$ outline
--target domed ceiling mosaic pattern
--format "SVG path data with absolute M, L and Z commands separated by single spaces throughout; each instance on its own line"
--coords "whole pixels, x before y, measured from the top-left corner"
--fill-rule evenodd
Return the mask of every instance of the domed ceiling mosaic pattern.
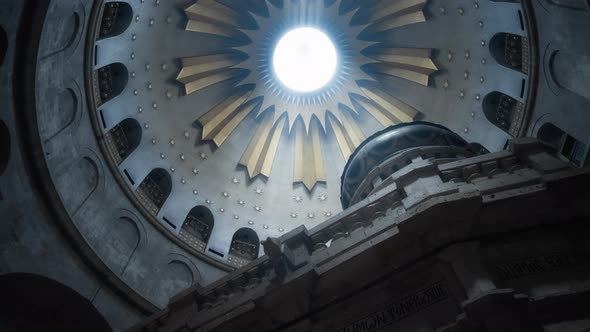
M 501 128 L 487 120 L 483 109 L 486 98 L 495 94 L 511 96 L 509 105 L 522 108 L 527 98 L 528 76 L 525 70 L 514 70 L 496 60 L 488 45 L 499 32 L 521 36 L 526 46 L 527 33 L 519 3 L 486 1 L 400 0 L 363 1 L 343 0 L 197 0 L 139 0 L 127 2 L 131 11 L 129 25 L 118 35 L 97 38 L 92 55 L 96 116 L 101 135 L 105 135 L 121 180 L 143 203 L 145 198 L 139 195 L 143 180 L 155 169 L 165 171 L 172 184 L 157 208 L 149 210 L 154 220 L 176 234 L 180 234 L 187 215 L 195 206 L 204 206 L 213 213 L 214 224 L 206 247 L 219 252 L 226 252 L 234 233 L 241 228 L 252 228 L 260 239 L 279 235 L 303 224 L 311 228 L 340 212 L 340 176 L 349 156 L 364 139 L 390 125 L 417 120 L 431 121 L 448 127 L 469 141 L 481 143 L 491 151 L 501 149 L 510 137 L 518 134 L 518 128 Z M 291 91 L 278 81 L 272 67 L 274 46 L 285 33 L 297 27 L 312 27 L 323 31 L 335 44 L 340 59 L 333 81 L 310 94 Z M 119 92 L 111 98 L 101 99 L 102 69 L 114 64 L 124 66 L 123 76 L 129 77 L 118 90 L 115 80 L 108 89 Z M 141 133 L 127 154 L 117 153 L 116 134 L 135 126 L 120 127 L 127 120 L 132 119 Z M 105 12 L 115 2 L 105 2 Z
M 303 183 L 310 192 L 318 182 L 325 182 L 324 157 L 321 152 L 320 138 L 327 133 L 328 124 L 333 127 L 344 160 L 366 137 L 355 122 L 358 115 L 352 101 L 360 102 L 383 126 L 412 121 L 420 112 L 387 91 L 363 83 L 374 81 L 369 74 L 376 72 L 394 76 L 428 86 L 430 75 L 438 70 L 430 58 L 432 49 L 383 47 L 369 55 L 362 53 L 372 46 L 383 46 L 376 42 L 366 41 L 358 38 L 363 31 L 380 32 L 426 21 L 422 11 L 426 0 L 383 3 L 367 8 L 368 20 L 377 23 L 367 24 L 351 22 L 357 10 L 342 10 L 341 1 L 328 3 L 321 1 L 286 1 L 280 4 L 266 3 L 264 16 L 251 13 L 256 25 L 250 28 L 241 23 L 239 12 L 214 0 L 198 1 L 185 11 L 189 20 L 185 30 L 198 33 L 208 33 L 230 38 L 239 45 L 241 33 L 248 41 L 246 46 L 233 47 L 226 52 L 182 59 L 182 69 L 177 79 L 184 84 L 187 95 L 219 82 L 231 79 L 239 80 L 238 86 L 226 99 L 198 119 L 203 128 L 202 140 L 212 140 L 218 148 L 250 112 L 255 112 L 261 127 L 252 138 L 239 163 L 247 169 L 250 178 L 262 175 L 269 178 L 283 128 L 295 137 L 295 147 L 293 183 Z M 341 61 L 335 78 L 329 85 L 316 92 L 304 94 L 290 90 L 278 81 L 272 67 L 272 56 L 274 48 L 281 36 L 291 30 L 302 26 L 318 28 L 331 36 L 337 46 Z M 239 81 L 241 73 L 246 77 Z

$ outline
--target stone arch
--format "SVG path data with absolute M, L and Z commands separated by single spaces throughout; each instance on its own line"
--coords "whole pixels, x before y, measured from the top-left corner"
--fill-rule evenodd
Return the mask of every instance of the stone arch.
M 228 255 L 228 260 L 230 264 L 237 267 L 241 267 L 258 258 L 258 255 L 260 242 L 257 233 L 253 230 L 249 228 L 241 228 L 234 233 L 231 243 Z
M 112 270 L 120 275 L 123 275 L 139 245 L 141 238 L 140 230 L 135 221 L 128 217 L 123 216 L 117 218 L 109 225 L 111 228 L 102 246 L 103 256 Z
M 69 57 L 73 52 L 73 48 L 77 46 L 82 34 L 84 15 L 83 9 L 78 1 L 71 1 L 66 4 L 62 4 L 52 3 L 48 11 L 45 23 L 45 30 L 50 31 L 59 31 L 50 38 L 42 39 L 39 54 L 41 59 L 45 59 L 65 51 L 64 56 Z
M 129 118 L 127 118 L 114 127 L 105 135 L 106 141 L 114 157 L 117 164 L 121 164 L 140 144 L 142 136 L 142 130 L 141 126 L 137 120 Z
M 590 101 L 590 92 L 588 88 L 590 81 L 590 57 L 570 53 L 565 50 L 557 50 L 553 52 L 549 58 L 549 70 L 552 78 L 559 88 L 564 89 Z
M 172 190 L 172 180 L 170 175 L 165 169 L 158 168 L 151 171 L 142 182 L 139 186 L 136 192 L 139 199 L 152 215 L 156 216 L 168 198 Z
M 54 183 L 61 197 L 64 206 L 72 216 L 76 215 L 78 212 L 86 203 L 99 187 L 101 178 L 98 164 L 91 156 L 87 155 L 72 161 L 70 165 L 54 177 Z
M 128 3 L 117 1 L 113 2 L 109 2 L 104 5 L 100 26 L 98 39 L 110 38 L 121 34 L 126 31 L 131 23 L 133 16 L 133 11 L 131 7 Z
M 487 94 L 483 101 L 483 111 L 485 116 L 492 124 L 506 132 L 512 136 L 517 136 L 524 116 L 524 104 L 512 97 L 497 91 Z
M 94 72 L 95 87 L 95 97 L 97 105 L 101 105 L 111 100 L 121 94 L 125 88 L 128 82 L 128 71 L 125 65 L 121 63 L 113 63 L 100 68 Z
M 204 206 L 196 206 L 188 214 L 181 228 L 179 235 L 182 240 L 190 246 L 199 251 L 204 252 L 212 232 L 214 225 L 214 216 L 208 208 Z
M 510 33 L 501 32 L 492 37 L 489 43 L 490 52 L 493 58 L 501 65 L 511 69 L 526 73 L 528 72 L 529 58 L 529 53 L 528 42 L 526 37 Z
M 73 125 L 79 113 L 79 97 L 72 88 L 67 88 L 59 92 L 55 92 L 54 100 L 51 108 L 38 112 L 38 116 L 40 136 L 44 141 L 46 143 L 58 136 Z

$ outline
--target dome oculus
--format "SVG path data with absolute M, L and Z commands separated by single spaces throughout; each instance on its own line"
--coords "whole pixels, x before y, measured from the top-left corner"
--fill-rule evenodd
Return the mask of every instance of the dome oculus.
M 419 114 L 419 110 L 401 100 L 395 91 L 391 91 L 372 75 L 393 76 L 429 87 L 430 75 L 439 70 L 431 59 L 432 49 L 403 47 L 377 41 L 364 40 L 360 36 L 363 31 L 382 32 L 426 21 L 422 8 L 426 0 L 413 1 L 385 8 L 380 5 L 367 7 L 362 10 L 375 17 L 375 22 L 352 24 L 358 10 L 342 7 L 345 0 L 327 1 L 280 1 L 281 5 L 268 0 L 262 0 L 269 14 L 262 16 L 252 11 L 248 13 L 256 22 L 256 27 L 245 26 L 240 23 L 241 12 L 219 4 L 216 0 L 200 0 L 185 9 L 188 18 L 187 31 L 233 39 L 235 45 L 211 54 L 181 58 L 182 67 L 176 79 L 183 84 L 186 96 L 232 79 L 235 83 L 235 89 L 229 90 L 222 102 L 200 114 L 197 120 L 203 127 L 201 139 L 221 147 L 231 134 L 249 114 L 255 113 L 259 129 L 253 134 L 238 163 L 247 169 L 248 177 L 252 179 L 260 175 L 270 177 L 279 146 L 285 142 L 282 133 L 284 127 L 289 133 L 288 141 L 294 141 L 295 148 L 294 155 L 293 183 L 302 183 L 310 193 L 318 182 L 326 182 L 321 140 L 328 135 L 335 135 L 345 161 L 365 137 L 357 122 L 358 109 L 363 109 L 385 127 L 398 123 L 411 121 Z M 370 46 L 379 52 L 364 54 Z M 216 15 L 204 17 L 202 12 L 210 12 Z M 243 45 L 245 35 L 250 40 Z
M 322 88 L 331 81 L 336 71 L 338 60 L 338 56 L 334 44 L 327 35 L 318 29 L 307 27 L 293 29 L 286 33 L 279 41 L 274 50 L 273 59 L 273 69 L 276 76 L 283 85 L 292 90 L 305 93 L 316 91 Z

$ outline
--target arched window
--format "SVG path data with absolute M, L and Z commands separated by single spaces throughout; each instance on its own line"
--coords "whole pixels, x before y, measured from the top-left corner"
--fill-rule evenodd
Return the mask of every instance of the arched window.
M 528 44 L 526 37 L 509 33 L 498 33 L 492 38 L 489 44 L 491 54 L 498 63 L 506 67 L 526 73 L 528 72 L 529 55 Z
M 182 240 L 190 246 L 199 251 L 205 251 L 206 246 L 211 234 L 214 224 L 214 218 L 212 213 L 207 207 L 201 206 L 196 206 L 188 214 L 181 228 L 179 235 Z
M 142 203 L 154 216 L 158 214 L 159 210 L 161 209 L 172 190 L 172 182 L 171 177 L 166 170 L 159 168 L 151 171 L 137 189 L 136 194 Z
M 583 166 L 587 163 L 588 155 L 586 145 L 572 136 L 568 134 L 552 123 L 546 123 L 541 126 L 536 136 L 542 141 L 556 149 L 557 152 L 566 159 L 578 166 Z
M 255 231 L 249 228 L 242 228 L 236 231 L 232 239 L 228 256 L 228 260 L 230 264 L 239 268 L 246 265 L 257 258 L 258 256 L 260 241 Z
M 513 136 L 517 136 L 523 119 L 524 108 L 524 104 L 505 94 L 495 91 L 497 92 L 492 92 L 485 97 L 483 103 L 483 111 L 487 119 L 495 125 Z
M 126 67 L 120 63 L 113 63 L 99 69 L 94 73 L 95 98 L 98 105 L 101 105 L 121 94 L 128 82 L 128 72 Z
M 124 120 L 110 130 L 106 135 L 106 141 L 114 156 L 118 165 L 123 161 L 138 147 L 141 140 L 142 132 L 141 126 L 136 120 L 128 118 Z
M 101 39 L 116 36 L 122 33 L 127 29 L 131 22 L 133 17 L 133 12 L 130 5 L 124 2 L 109 2 L 105 4 L 101 21 L 98 39 Z

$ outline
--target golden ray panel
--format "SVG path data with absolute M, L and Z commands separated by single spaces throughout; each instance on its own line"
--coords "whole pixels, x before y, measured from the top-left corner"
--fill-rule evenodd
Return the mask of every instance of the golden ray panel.
M 311 123 L 307 132 L 303 123 L 299 120 L 295 133 L 295 154 L 294 177 L 293 181 L 303 183 L 310 192 L 318 182 L 325 182 L 326 180 L 322 153 L 320 127 L 319 121 L 314 118 Z
M 423 10 L 427 0 L 397 0 L 393 1 L 389 0 L 380 0 L 368 10 L 368 21 L 374 23 L 367 25 L 367 30 L 373 33 L 386 31 L 417 23 L 425 22 L 426 20 Z
M 366 136 L 362 131 L 357 122 L 352 116 L 349 110 L 345 109 L 346 110 L 338 110 L 341 116 L 339 117 L 341 120 L 330 114 L 328 118 L 334 132 L 337 141 L 344 159 L 347 160 L 355 149 L 365 140 Z
M 240 15 L 235 11 L 228 7 L 214 0 L 200 0 L 185 9 L 186 14 L 189 19 L 189 24 L 192 22 L 215 22 L 217 26 L 223 27 L 223 25 L 227 25 L 238 28 Z
M 411 122 L 420 113 L 416 109 L 396 98 L 387 94 L 380 90 L 367 88 L 363 88 L 365 98 L 359 97 L 354 98 L 357 103 L 370 114 L 380 123 L 385 127 L 386 127 L 404 122 Z
M 248 91 L 239 91 L 216 106 L 200 118 L 199 121 L 202 125 L 202 139 L 213 141 L 217 146 L 221 146 L 229 136 L 249 113 L 254 110 L 257 105 L 256 103 L 243 104 L 249 99 L 252 90 Z
M 432 49 L 410 48 L 385 48 L 377 50 L 375 54 L 368 56 L 378 61 L 378 63 L 368 65 L 372 71 L 386 75 L 393 76 L 411 81 L 425 86 L 429 85 L 430 76 L 439 70 L 431 59 Z
M 326 129 L 328 121 L 343 156 L 346 160 L 354 150 L 366 137 L 358 125 L 353 100 L 384 126 L 413 120 L 420 112 L 397 97 L 377 88 L 371 88 L 359 83 L 376 80 L 370 75 L 376 73 L 396 77 L 416 84 L 418 89 L 430 86 L 430 76 L 439 70 L 431 58 L 433 50 L 422 48 L 375 48 L 380 42 L 363 40 L 360 36 L 367 31 L 379 32 L 426 21 L 423 10 L 427 0 L 379 1 L 366 11 L 369 24 L 351 25 L 352 18 L 359 9 L 340 13 L 340 0 L 327 5 L 315 0 L 285 1 L 280 8 L 265 0 L 269 16 L 260 16 L 252 12 L 242 12 L 215 0 L 200 0 L 185 9 L 187 20 L 186 31 L 215 35 L 232 40 L 244 46 L 229 47 L 218 54 L 181 58 L 182 67 L 176 79 L 183 84 L 186 96 L 224 81 L 236 80 L 235 91 L 228 93 L 225 99 L 197 119 L 203 127 L 202 139 L 211 141 L 220 148 L 249 114 L 258 109 L 255 115 L 258 127 L 239 162 L 247 169 L 249 177 L 264 176 L 269 178 L 283 130 L 287 126 L 290 140 L 294 139 L 295 149 L 293 183 L 302 183 L 310 192 L 318 182 L 326 181 L 324 171 L 321 143 L 328 133 Z M 290 28 L 307 24 L 325 26 L 341 53 L 340 67 L 332 83 L 317 93 L 303 95 L 286 89 L 276 80 L 272 72 L 270 56 L 274 41 Z M 241 26 L 243 15 L 248 15 L 256 21 L 257 28 Z M 308 15 L 311 10 L 302 10 L 305 5 L 313 9 L 314 15 Z M 240 37 L 246 35 L 250 41 L 245 45 Z M 366 55 L 362 52 L 370 47 L 375 50 Z
M 231 38 L 232 37 L 238 37 L 239 35 L 236 30 L 213 23 L 209 23 L 202 21 L 190 20 L 187 25 L 186 29 L 187 31 L 218 35 L 227 37 Z
M 239 56 L 227 53 L 229 54 L 216 54 L 212 55 L 186 58 L 181 59 L 182 68 L 177 77 L 178 81 L 184 84 L 186 95 L 215 84 L 235 77 L 240 74 L 240 71 L 231 67 L 242 62 Z
M 377 21 L 387 17 L 397 17 L 422 11 L 426 3 L 426 0 L 380 0 L 369 10 L 370 16 L 368 17 L 369 21 Z
M 253 178 L 259 175 L 269 177 L 279 144 L 286 120 L 286 116 L 280 117 L 278 121 L 274 122 L 274 112 L 270 111 L 265 113 L 260 124 L 244 153 L 241 158 L 239 164 L 246 167 L 249 177 Z

